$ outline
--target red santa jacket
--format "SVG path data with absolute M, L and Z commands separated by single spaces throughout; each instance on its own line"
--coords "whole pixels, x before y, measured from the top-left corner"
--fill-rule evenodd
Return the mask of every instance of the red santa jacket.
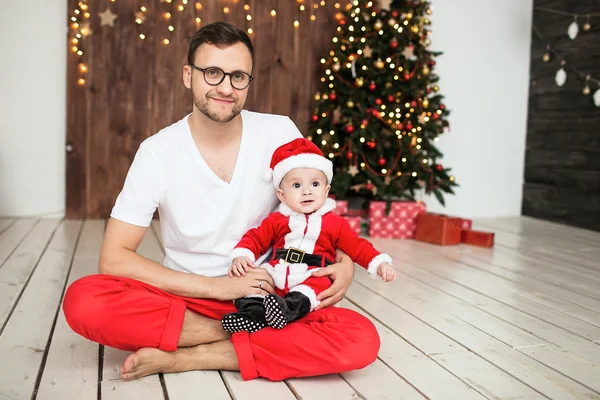
M 277 249 L 294 247 L 309 253 L 320 255 L 330 260 L 335 260 L 336 249 L 342 250 L 354 261 L 366 269 L 372 275 L 376 274 L 378 266 L 383 262 L 392 263 L 390 255 L 379 253 L 369 241 L 357 236 L 344 218 L 331 212 L 335 207 L 335 201 L 327 199 L 324 205 L 318 210 L 311 214 L 306 214 L 293 211 L 286 205 L 282 203 L 278 212 L 271 213 L 259 226 L 248 231 L 237 245 L 232 253 L 232 258 L 245 256 L 254 261 L 263 254 L 271 247 Z M 290 264 L 278 258 L 260 266 L 268 270 L 278 288 L 284 289 L 286 278 L 288 278 L 288 288 L 292 288 L 306 279 L 321 266 L 310 266 L 306 264 Z

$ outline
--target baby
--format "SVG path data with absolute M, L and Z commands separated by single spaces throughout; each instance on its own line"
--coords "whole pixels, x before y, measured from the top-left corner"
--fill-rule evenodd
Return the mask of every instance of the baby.
M 229 271 L 230 276 L 242 276 L 250 268 L 254 268 L 254 262 L 273 245 L 272 259 L 258 267 L 266 269 L 274 281 L 276 293 L 263 296 L 249 296 L 234 301 L 238 311 L 224 316 L 222 320 L 223 329 L 232 333 L 240 331 L 254 332 L 267 326 L 280 329 L 288 323 L 305 316 L 318 305 L 317 295 L 331 285 L 329 277 L 313 277 L 312 273 L 335 262 L 336 249 L 342 250 L 372 275 L 378 274 L 385 282 L 395 281 L 396 273 L 389 255 L 379 253 L 368 241 L 357 236 L 344 218 L 331 212 L 335 207 L 335 201 L 328 198 L 333 172 L 332 162 L 324 157 L 319 148 L 307 139 L 299 138 L 278 148 L 274 153 L 271 161 L 272 177 L 280 203 L 279 211 L 271 214 L 256 228 L 250 229 L 236 246 L 232 254 L 233 261 Z

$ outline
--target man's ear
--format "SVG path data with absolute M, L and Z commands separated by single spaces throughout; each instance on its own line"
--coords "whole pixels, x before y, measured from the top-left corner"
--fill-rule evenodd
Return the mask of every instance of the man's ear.
M 285 197 L 284 193 L 282 189 L 278 188 L 276 191 L 277 196 L 280 201 L 280 202 L 284 203 L 285 201 Z
M 183 70 L 182 79 L 183 77 L 183 82 L 187 89 L 191 89 L 191 80 L 192 80 L 191 76 L 192 72 L 192 68 L 188 65 L 184 65 Z

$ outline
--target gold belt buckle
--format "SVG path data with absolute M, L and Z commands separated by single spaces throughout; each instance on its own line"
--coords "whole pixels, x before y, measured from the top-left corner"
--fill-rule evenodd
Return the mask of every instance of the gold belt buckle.
M 306 252 L 296 248 L 290 247 L 287 251 L 285 259 L 286 262 L 293 263 L 302 263 L 305 253 Z

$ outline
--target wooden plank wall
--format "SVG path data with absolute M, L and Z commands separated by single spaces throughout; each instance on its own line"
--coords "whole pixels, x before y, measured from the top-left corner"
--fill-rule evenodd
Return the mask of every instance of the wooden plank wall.
M 308 11 L 300 11 L 298 0 L 201 0 L 202 9 L 198 11 L 193 0 L 183 12 L 176 11 L 182 0 L 173 0 L 170 4 L 157 0 L 144 1 L 120 0 L 112 2 L 104 0 L 88 0 L 92 34 L 83 40 L 84 62 L 89 66 L 84 87 L 77 85 L 79 57 L 69 51 L 67 91 L 68 96 L 67 141 L 73 149 L 67 153 L 67 218 L 108 217 L 139 144 L 146 138 L 191 112 L 191 96 L 181 81 L 182 69 L 187 60 L 188 41 L 196 30 L 195 17 L 200 17 L 203 24 L 225 19 L 243 29 L 252 28 L 256 56 L 255 79 L 251 87 L 246 108 L 255 111 L 289 115 L 304 133 L 311 110 L 312 100 L 320 74 L 319 60 L 330 51 L 335 30 L 335 1 L 329 0 L 315 10 L 313 6 L 322 2 L 315 0 L 302 0 Z M 113 27 L 101 26 L 98 14 L 108 7 L 118 16 Z M 136 25 L 134 15 L 142 5 L 146 7 L 148 17 L 143 25 Z M 69 17 L 77 5 L 77 0 L 69 0 Z M 169 22 L 163 16 L 167 11 L 173 15 Z M 139 40 L 139 33 L 145 33 L 146 40 Z M 311 22 L 309 8 L 317 19 Z M 172 33 L 167 30 L 170 24 L 176 28 Z M 171 41 L 167 46 L 163 42 L 165 37 Z M 300 24 L 297 29 L 292 23 L 297 20 Z M 339 0 L 342 7 L 349 1 Z M 271 10 L 276 10 L 277 16 L 271 16 Z M 253 17 L 250 22 L 246 17 L 249 13 Z M 243 9 L 246 4 L 250 7 L 249 12 Z M 228 7 L 230 12 L 224 13 L 224 7 Z
M 560 59 L 554 58 L 548 63 L 541 61 L 548 43 L 576 68 L 589 74 L 596 79 L 600 79 L 600 17 L 592 17 L 590 21 L 592 29 L 585 33 L 582 28 L 585 18 L 579 20 L 580 30 L 576 39 L 572 40 L 567 36 L 567 29 L 574 17 L 534 10 L 533 24 L 545 39 L 540 39 L 533 33 L 531 57 L 531 74 L 525 167 L 525 178 L 522 211 L 526 215 L 600 231 L 600 108 L 594 106 L 591 96 L 582 96 L 583 80 L 578 75 L 567 70 L 568 76 L 566 84 L 561 88 L 556 85 L 554 79 L 555 73 L 560 67 Z M 545 7 L 580 14 L 600 12 L 600 1 L 562 0 L 534 0 L 534 7 Z M 591 84 L 592 94 L 598 89 L 598 84 Z

